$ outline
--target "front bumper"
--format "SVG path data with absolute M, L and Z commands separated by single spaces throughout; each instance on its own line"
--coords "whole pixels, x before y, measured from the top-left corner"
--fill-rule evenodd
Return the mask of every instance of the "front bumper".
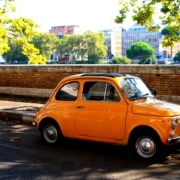
M 180 142 L 180 136 L 173 138 L 169 138 L 168 141 L 168 143 L 175 143 Z

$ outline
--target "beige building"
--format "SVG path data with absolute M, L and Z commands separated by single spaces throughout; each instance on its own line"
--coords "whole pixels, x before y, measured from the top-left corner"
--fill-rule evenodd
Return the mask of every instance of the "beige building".
M 164 48 L 166 47 L 163 48 L 163 56 L 168 58 L 171 57 L 171 53 L 173 58 L 179 50 L 180 52 L 180 43 L 178 42 L 173 44 L 175 45 L 171 48 L 171 47 Z
M 105 40 L 105 45 L 108 46 L 107 59 L 111 59 L 114 55 L 115 57 L 118 56 L 122 56 L 122 28 L 111 28 L 113 29 L 102 30 L 104 33 L 106 39 Z

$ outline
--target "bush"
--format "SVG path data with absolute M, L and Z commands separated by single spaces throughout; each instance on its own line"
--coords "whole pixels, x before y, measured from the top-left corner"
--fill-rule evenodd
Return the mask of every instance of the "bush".
M 180 51 L 177 51 L 179 52 L 175 55 L 174 60 L 175 61 L 180 61 Z
M 120 57 L 114 57 L 112 60 L 111 64 L 131 64 L 132 60 L 124 56 Z
M 143 59 L 139 61 L 139 64 L 157 64 L 157 60 L 155 56 L 151 56 L 147 58 L 143 58 Z

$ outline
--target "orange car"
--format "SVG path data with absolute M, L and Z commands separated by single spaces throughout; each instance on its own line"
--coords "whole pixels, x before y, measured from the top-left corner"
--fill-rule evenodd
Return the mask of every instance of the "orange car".
M 67 77 L 58 84 L 45 106 L 37 113 L 34 124 L 41 132 L 42 137 L 47 143 L 52 144 L 56 143 L 60 140 L 62 136 L 68 138 L 74 138 L 93 141 L 109 143 L 120 145 L 130 145 L 131 149 L 139 156 L 146 159 L 154 158 L 161 153 L 161 147 L 165 145 L 172 145 L 180 143 L 180 106 L 170 103 L 158 100 L 155 97 L 146 86 L 140 78 L 124 74 L 108 73 L 86 73 L 84 74 L 79 74 Z

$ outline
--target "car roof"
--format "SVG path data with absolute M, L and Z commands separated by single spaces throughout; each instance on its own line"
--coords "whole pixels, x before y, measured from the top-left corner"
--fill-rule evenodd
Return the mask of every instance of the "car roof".
M 112 73 L 85 73 L 80 75 L 81 76 L 100 76 L 111 77 L 116 78 L 114 77 L 119 77 L 126 76 L 126 74 Z
M 112 79 L 116 78 L 120 78 L 135 77 L 133 76 L 128 74 L 112 73 L 98 73 L 94 72 L 96 73 L 92 72 L 94 73 L 87 73 L 77 74 L 65 77 L 63 80 L 73 79 L 82 78 L 99 78 L 97 77 L 101 78 L 99 77 L 104 78 L 110 78 L 108 79 L 114 78 Z

